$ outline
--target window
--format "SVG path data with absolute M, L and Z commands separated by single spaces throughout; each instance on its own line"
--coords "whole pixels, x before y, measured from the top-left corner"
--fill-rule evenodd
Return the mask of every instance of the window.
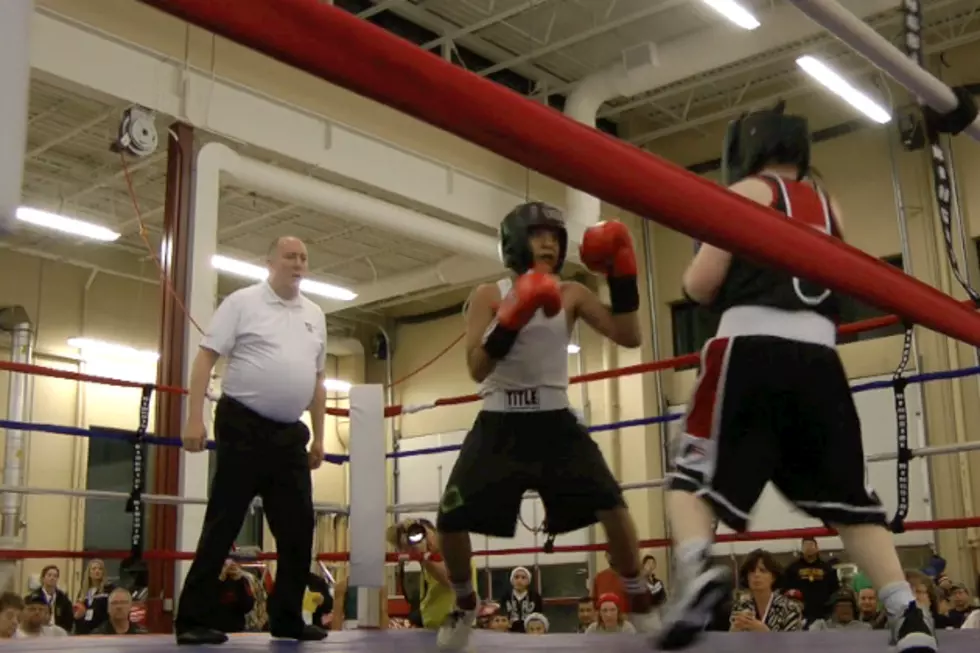
M 888 313 L 851 297 L 843 296 L 841 300 L 841 324 L 849 324 L 857 322 L 887 316 Z M 898 323 L 892 325 L 857 333 L 851 333 L 839 335 L 837 344 L 844 344 L 871 340 L 901 334 L 906 330 L 903 324 Z M 893 266 L 903 270 L 903 256 L 899 254 L 885 257 L 881 260 Z
M 246 517 L 241 530 L 235 541 L 236 547 L 257 547 L 261 549 L 263 545 L 264 517 L 263 508 L 252 505 Z M 208 496 L 210 497 L 211 486 L 217 467 L 215 450 L 211 449 L 207 451 L 209 456 L 208 467 L 209 482 L 208 487 Z
M 84 520 L 83 549 L 90 551 L 130 551 L 133 515 L 126 512 L 126 499 L 110 499 L 88 500 L 83 503 L 85 514 Z M 91 438 L 88 442 L 86 489 L 93 490 L 131 493 L 133 486 L 133 467 L 134 447 L 132 443 L 119 440 Z M 104 560 L 107 578 L 119 579 L 120 559 Z M 112 428 L 92 426 L 96 430 L 131 436 L 131 432 Z M 146 463 L 144 469 L 153 470 L 147 452 L 147 446 L 143 444 L 143 459 Z M 144 476 L 144 491 L 150 492 L 152 480 L 148 474 Z M 143 519 L 144 536 L 148 535 L 147 524 L 148 510 L 144 510 Z M 148 543 L 148 537 L 144 537 L 144 544 Z
M 684 300 L 670 304 L 673 336 L 673 356 L 679 356 L 699 352 L 707 340 L 716 332 L 720 316 L 692 302 Z M 842 296 L 841 301 L 842 324 L 847 324 L 885 316 L 887 313 L 850 297 Z M 863 332 L 841 335 L 838 340 L 839 344 L 871 340 L 904 333 L 904 326 L 900 323 Z M 882 258 L 883 261 L 900 269 L 904 266 L 901 254 Z

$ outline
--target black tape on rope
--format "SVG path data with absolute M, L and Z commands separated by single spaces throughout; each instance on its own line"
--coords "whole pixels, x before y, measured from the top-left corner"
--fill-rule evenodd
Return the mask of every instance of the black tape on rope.
M 151 399 L 154 388 L 151 384 L 142 387 L 138 427 L 134 433 L 132 440 L 133 444 L 132 489 L 126 505 L 126 512 L 132 514 L 130 556 L 120 564 L 120 581 L 132 590 L 144 586 L 146 582 L 147 566 L 143 559 L 144 545 L 144 507 L 143 494 L 145 490 L 146 465 L 145 456 L 145 439 L 148 431 Z
M 909 381 L 904 377 L 912 350 L 912 325 L 907 325 L 905 330 L 901 360 L 892 377 L 892 386 L 894 395 L 897 433 L 897 508 L 891 523 L 891 530 L 895 533 L 903 533 L 905 529 L 905 520 L 908 516 L 909 506 L 909 465 L 912 455 L 908 440 L 908 412 L 905 391 Z

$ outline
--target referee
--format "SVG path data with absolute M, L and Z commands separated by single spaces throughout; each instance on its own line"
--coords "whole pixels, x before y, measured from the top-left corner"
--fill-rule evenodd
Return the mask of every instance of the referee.
M 228 359 L 220 397 L 215 410 L 216 469 L 196 554 L 179 598 L 175 629 L 177 644 L 221 644 L 228 636 L 216 629 L 213 619 L 219 604 L 219 575 L 255 496 L 259 495 L 279 553 L 275 589 L 268 606 L 271 636 L 304 641 L 318 641 L 328 636 L 323 629 L 303 623 L 302 604 L 312 556 L 314 523 L 311 471 L 321 465 L 323 457 L 323 429 L 326 399 L 324 385 L 326 328 L 323 310 L 300 294 L 299 287 L 308 270 L 306 246 L 298 238 L 282 237 L 271 244 L 267 257 L 269 276 L 265 281 L 232 293 L 218 307 L 191 370 L 187 421 L 182 435 L 183 447 L 192 452 L 204 451 L 207 437 L 203 409 L 211 372 L 220 356 Z M 313 436 L 309 451 L 310 431 L 298 420 L 306 409 L 310 411 Z

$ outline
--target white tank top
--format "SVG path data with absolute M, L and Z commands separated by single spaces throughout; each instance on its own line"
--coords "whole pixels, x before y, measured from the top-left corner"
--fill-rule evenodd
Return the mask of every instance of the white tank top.
M 484 409 L 493 411 L 530 410 L 551 410 L 567 407 L 569 329 L 564 308 L 555 317 L 547 318 L 540 309 L 521 330 L 513 347 L 481 384 L 481 394 L 485 396 Z M 502 279 L 496 283 L 502 298 L 511 291 L 512 283 L 511 279 Z

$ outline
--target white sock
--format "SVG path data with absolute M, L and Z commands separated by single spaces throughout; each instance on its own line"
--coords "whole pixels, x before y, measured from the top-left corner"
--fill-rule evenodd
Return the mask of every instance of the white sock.
M 683 567 L 696 567 L 700 568 L 708 557 L 711 544 L 710 538 L 692 538 L 682 542 L 678 542 L 675 546 L 675 557 L 679 565 Z
M 879 599 L 884 606 L 887 613 L 890 617 L 898 617 L 904 614 L 910 603 L 915 602 L 915 597 L 908 582 L 902 581 L 891 583 L 883 587 L 878 591 Z

